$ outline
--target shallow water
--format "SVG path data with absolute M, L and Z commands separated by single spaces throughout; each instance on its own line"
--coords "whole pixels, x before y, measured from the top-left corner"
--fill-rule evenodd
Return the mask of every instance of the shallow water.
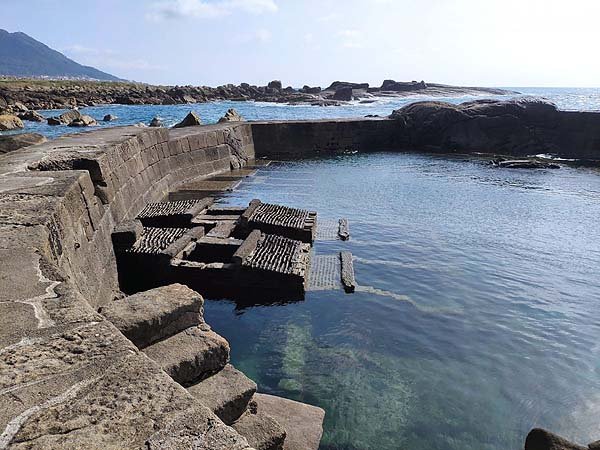
M 499 170 L 479 162 L 437 156 L 381 153 L 273 164 L 223 198 L 223 203 L 241 205 L 254 198 L 318 210 L 320 221 L 345 217 L 350 220 L 351 240 L 317 242 L 315 252 L 325 254 L 347 249 L 354 254 L 358 291 L 350 296 L 340 291 L 308 292 L 305 302 L 239 309 L 229 301 L 206 301 L 206 320 L 231 342 L 233 363 L 259 384 L 259 390 L 319 405 L 327 411 L 322 449 L 499 450 L 521 449 L 528 429 L 539 425 L 584 443 L 600 438 L 598 415 L 600 411 L 600 278 L 600 227 L 600 175 L 592 170 L 565 168 L 553 171 Z
M 368 115 L 376 115 L 387 116 L 394 110 L 413 102 L 425 100 L 436 100 L 457 103 L 484 98 L 497 98 L 501 99 L 512 98 L 511 96 L 475 96 L 433 97 L 416 95 L 412 97 L 381 99 L 373 103 L 363 104 L 356 102 L 339 106 L 326 107 L 303 105 L 293 105 L 253 102 L 239 102 L 227 101 L 196 104 L 159 106 L 155 105 L 112 105 L 84 108 L 80 110 L 100 121 L 107 113 L 120 117 L 117 121 L 107 123 L 99 122 L 100 127 L 135 124 L 141 122 L 147 124 L 155 117 L 162 118 L 166 126 L 171 126 L 178 122 L 191 110 L 197 111 L 204 123 L 216 123 L 229 108 L 235 108 L 248 120 L 288 120 L 357 117 Z M 600 89 L 594 88 L 520 88 L 508 88 L 529 95 L 543 97 L 555 102 L 559 108 L 567 110 L 600 110 Z M 39 132 L 50 138 L 70 133 L 85 131 L 90 129 L 76 129 L 64 126 L 49 126 L 45 123 L 25 122 L 26 129 L 16 132 Z M 58 115 L 64 111 L 60 110 L 40 111 L 46 117 Z

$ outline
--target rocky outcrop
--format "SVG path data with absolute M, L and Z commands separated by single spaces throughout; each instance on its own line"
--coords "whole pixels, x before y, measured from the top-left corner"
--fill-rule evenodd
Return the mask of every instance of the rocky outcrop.
M 6 115 L 0 115 L 0 131 L 6 131 L 24 128 L 23 122 L 17 116 L 4 114 Z
M 35 111 L 29 110 L 28 110 L 24 112 L 17 113 L 17 117 L 18 117 L 22 120 L 36 122 L 43 122 L 47 120 L 42 116 L 42 115 Z
M 267 86 L 270 89 L 279 91 L 282 90 L 282 82 L 279 80 L 274 80 L 270 82 L 269 82 Z
M 97 123 L 95 119 L 88 115 L 82 115 L 78 118 L 73 120 L 70 123 L 66 124 L 70 127 L 82 127 L 93 126 L 97 125 Z
M 19 134 L 13 134 L 4 136 L 0 136 L 0 154 L 11 152 L 19 149 L 25 147 L 46 142 L 47 139 L 42 135 L 37 133 L 23 133 Z
M 201 125 L 201 120 L 197 113 L 196 113 L 192 111 L 180 122 L 173 126 L 173 128 L 181 128 Z
M 218 122 L 220 123 L 227 122 L 237 122 L 242 121 L 244 120 L 242 116 L 234 109 L 229 109 L 225 114 L 224 116 L 220 118 Z
M 335 91 L 335 92 L 332 97 L 334 100 L 349 101 L 353 99 L 353 89 L 348 86 L 344 86 L 346 87 L 341 87 Z
M 416 149 L 420 149 L 467 152 L 495 152 L 501 154 L 527 154 L 552 153 L 558 150 L 549 139 L 560 122 L 561 115 L 554 104 L 536 99 L 519 99 L 510 101 L 480 100 L 463 103 L 458 105 L 441 102 L 417 102 L 395 111 L 389 116 L 397 121 L 399 129 L 406 137 L 408 145 Z
M 529 432 L 526 439 L 525 446 L 525 450 L 588 450 L 588 447 L 581 446 L 570 442 L 563 438 L 543 429 L 537 428 Z
M 354 90 L 354 97 L 367 98 L 378 95 L 387 96 L 405 96 L 417 92 L 435 96 L 460 94 L 462 95 L 484 93 L 501 95 L 511 93 L 500 89 L 478 88 L 467 88 L 428 83 L 426 89 L 422 89 L 421 83 L 402 83 L 387 79 L 385 87 L 393 87 L 390 82 L 397 83 L 396 88 L 388 90 L 369 87 L 368 83 L 353 83 L 336 81 L 323 91 L 319 88 L 305 85 L 302 89 L 295 89 L 289 86 L 283 89 L 281 81 L 275 80 L 264 86 L 259 86 L 242 83 L 238 85 L 228 84 L 216 87 L 200 86 L 155 86 L 138 83 L 115 82 L 109 83 L 47 81 L 41 82 L 33 82 L 24 89 L 22 82 L 4 82 L 0 88 L 0 110 L 13 111 L 15 103 L 21 103 L 27 108 L 35 110 L 46 109 L 61 109 L 109 104 L 139 105 L 144 104 L 165 105 L 195 103 L 222 100 L 230 100 L 243 101 L 250 100 L 283 103 L 302 103 L 320 105 L 336 104 L 331 98 L 338 89 L 349 87 Z
M 399 82 L 392 80 L 384 80 L 381 87 L 378 89 L 381 91 L 405 92 L 418 91 L 427 89 L 427 84 L 423 81 L 419 82 L 415 81 L 409 82 Z

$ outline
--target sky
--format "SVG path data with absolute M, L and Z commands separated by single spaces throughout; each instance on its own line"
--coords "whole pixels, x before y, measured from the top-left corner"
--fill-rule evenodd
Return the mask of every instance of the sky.
M 527 86 L 600 87 L 600 59 L 597 48 L 600 41 L 600 0 L 178 0 L 30 0 L 26 1 L 0 0 L 0 29 L 24 32 L 83 64 L 94 66 L 122 78 L 156 84 L 211 85 L 245 82 L 262 85 L 273 79 L 282 80 L 284 86 L 318 85 L 325 87 L 335 80 L 366 82 L 376 85 L 389 78 L 401 81 L 419 80 L 460 85 L 522 87 Z

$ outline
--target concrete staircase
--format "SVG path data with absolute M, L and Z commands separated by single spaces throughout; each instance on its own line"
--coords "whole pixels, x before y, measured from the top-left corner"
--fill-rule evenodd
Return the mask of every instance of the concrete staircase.
M 203 320 L 203 298 L 194 291 L 180 284 L 172 284 L 136 294 L 113 302 L 102 308 L 100 312 L 110 321 L 144 353 L 153 360 L 174 380 L 186 388 L 198 403 L 210 409 L 225 424 L 230 426 L 248 441 L 249 445 L 258 450 L 273 450 L 318 449 L 318 439 L 313 447 L 303 442 L 301 447 L 285 446 L 286 430 L 268 412 L 268 408 L 262 408 L 257 401 L 256 384 L 229 363 L 230 350 L 228 342 L 216 333 Z M 310 424 L 320 437 L 323 414 Z M 321 412 L 319 408 L 310 407 Z

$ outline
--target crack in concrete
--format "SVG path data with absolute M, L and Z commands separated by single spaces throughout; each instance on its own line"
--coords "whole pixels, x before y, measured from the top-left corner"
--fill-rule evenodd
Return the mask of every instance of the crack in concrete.
M 82 381 L 74 385 L 66 391 L 59 395 L 48 400 L 40 405 L 36 405 L 24 411 L 8 423 L 4 431 L 0 437 L 0 450 L 6 449 L 12 440 L 30 417 L 36 413 L 59 404 L 68 400 L 83 388 L 95 382 L 99 378 L 95 378 Z

